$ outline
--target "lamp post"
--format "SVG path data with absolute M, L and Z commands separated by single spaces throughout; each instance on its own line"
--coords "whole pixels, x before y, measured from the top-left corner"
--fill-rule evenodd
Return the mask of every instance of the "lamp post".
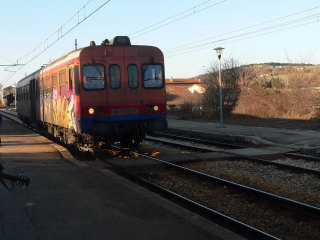
M 222 106 L 223 108 L 222 99 L 222 94 L 221 77 L 221 56 L 222 50 L 225 48 L 219 47 L 214 49 L 217 53 L 219 61 L 219 87 L 220 103 L 220 127 L 223 127 L 223 110 Z

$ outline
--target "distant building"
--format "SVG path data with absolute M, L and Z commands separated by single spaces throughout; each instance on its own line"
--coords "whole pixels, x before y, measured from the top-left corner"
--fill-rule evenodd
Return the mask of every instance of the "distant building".
M 205 92 L 205 87 L 198 84 L 195 84 L 188 88 L 188 89 L 192 94 L 196 92 L 200 94 L 206 93 Z
M 205 92 L 207 84 L 202 83 L 201 79 L 197 77 L 198 78 L 174 78 L 166 79 L 167 103 L 168 108 L 172 108 L 179 107 L 185 100 L 190 101 L 198 99 Z
M 8 87 L 7 87 L 3 89 L 2 90 L 2 95 L 1 100 L 2 98 L 2 106 L 9 106 L 13 104 L 15 105 L 15 94 L 16 88 L 15 88 L 11 86 L 10 86 Z
M 4 105 L 2 95 L 2 90 L 1 88 L 0 95 L 0 107 Z

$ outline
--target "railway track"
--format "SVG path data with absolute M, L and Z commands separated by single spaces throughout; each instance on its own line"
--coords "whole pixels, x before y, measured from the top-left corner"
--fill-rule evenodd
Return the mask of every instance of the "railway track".
M 246 146 L 235 144 L 225 143 L 217 141 L 210 141 L 202 139 L 168 134 L 158 134 L 159 137 L 147 137 L 146 140 L 151 141 L 182 148 L 197 151 L 203 152 L 208 151 L 218 152 L 230 154 L 239 161 L 249 161 L 261 164 L 266 165 L 274 166 L 280 169 L 288 171 L 292 171 L 298 173 L 313 174 L 320 178 L 320 159 L 315 157 L 302 155 L 293 153 L 286 153 L 287 158 L 286 161 L 281 161 L 277 159 L 267 160 L 261 158 L 244 155 L 240 154 L 235 154 L 227 149 L 246 148 Z M 302 160 L 306 163 L 311 161 L 317 163 L 306 167 L 301 167 L 296 164 L 296 158 L 304 159 Z
M 17 118 L 15 121 L 18 120 L 18 114 L 14 111 L 13 110 L 9 110 L 1 109 L 0 112 L 0 114 L 7 117 L 12 116 Z M 13 118 L 12 120 L 14 120 Z
M 139 172 L 136 167 L 134 171 L 125 169 L 110 163 L 110 162 L 100 158 L 100 159 L 108 164 L 109 168 L 139 183 L 149 187 L 153 190 L 170 197 L 199 213 L 240 234 L 250 239 L 279 239 L 277 234 L 263 230 L 261 230 L 257 227 L 247 223 L 219 210 L 215 210 L 211 207 L 200 201 L 191 198 L 174 189 L 180 186 L 171 188 L 165 185 L 160 184 L 159 178 L 166 178 L 165 171 L 158 172 L 146 171 L 143 169 Z M 183 167 L 163 160 L 148 156 L 139 154 L 139 155 L 154 161 L 156 161 L 173 170 L 187 175 L 187 179 L 192 178 L 201 179 L 199 187 L 204 184 L 203 181 L 207 182 L 206 185 L 212 185 L 212 183 L 223 186 L 219 195 L 222 195 L 225 190 L 229 191 L 229 188 L 235 189 L 234 195 L 241 195 L 245 194 L 244 198 L 255 199 L 250 201 L 266 201 L 265 205 L 269 208 L 271 204 L 274 209 L 283 208 L 284 214 L 304 216 L 303 218 L 312 219 L 318 224 L 319 222 L 319 208 L 293 200 L 272 194 L 224 179 Z M 174 176 L 174 178 L 179 178 L 179 174 Z M 189 193 L 195 190 L 190 189 Z M 246 204 L 250 205 L 252 203 L 249 202 Z
M 217 146 L 222 148 L 223 149 L 230 149 L 243 148 L 248 147 L 247 145 L 243 145 L 231 143 L 229 142 L 214 140 L 209 140 L 198 138 L 184 136 L 174 135 L 176 134 L 161 133 L 157 133 L 154 135 L 158 137 L 169 138 L 179 140 L 186 141 L 199 144 L 203 144 L 209 146 Z M 149 140 L 148 136 L 147 139 Z
M 186 207 L 221 225 L 250 239 L 279 239 L 279 238 L 253 227 L 247 224 L 237 220 L 222 213 L 214 210 L 198 202 L 188 198 L 180 194 L 160 185 L 148 180 L 148 179 L 137 173 L 109 162 L 104 159 L 98 158 L 98 160 L 106 163 L 109 169 L 149 189 Z M 146 156 L 147 158 L 151 157 Z
M 121 174 L 142 184 L 146 185 L 154 191 L 164 194 L 187 206 L 209 218 L 242 235 L 251 239 L 278 239 L 278 238 L 258 228 L 219 211 L 214 209 L 198 200 L 188 197 L 192 191 L 197 191 L 194 189 L 188 190 L 187 197 L 185 193 L 179 193 L 183 180 L 179 180 L 181 172 L 184 174 L 182 178 L 186 178 L 190 186 L 194 186 L 194 188 L 200 188 L 204 183 L 209 186 L 213 183 L 219 185 L 220 189 L 218 194 L 223 195 L 226 188 L 230 191 L 234 191 L 234 195 L 241 195 L 245 199 L 252 199 L 245 204 L 250 205 L 250 201 L 255 201 L 264 202 L 264 206 L 269 206 L 266 208 L 272 208 L 279 215 L 279 207 L 284 215 L 299 215 L 319 222 L 320 218 L 320 209 L 317 207 L 286 198 L 257 189 L 233 182 L 178 165 L 164 160 L 137 153 L 133 153 L 149 160 L 155 161 L 165 166 L 165 169 L 155 171 L 154 169 L 150 170 L 142 169 L 141 171 L 136 168 L 132 169 L 126 169 L 110 162 L 100 158 L 100 160 L 105 161 L 114 170 Z M 173 187 L 169 180 L 172 176 L 168 177 L 166 173 L 169 169 L 174 171 L 173 178 L 177 178 L 176 183 L 178 186 Z M 189 178 L 195 178 L 194 182 L 200 181 L 200 184 L 191 183 Z M 269 229 L 264 226 L 263 228 Z
M 285 153 L 285 155 L 291 157 L 295 159 L 303 159 L 313 162 L 318 162 L 316 163 L 320 162 L 320 157 L 312 156 L 296 153 Z
M 240 189 L 242 191 L 248 192 L 248 193 L 257 195 L 263 199 L 268 199 L 271 201 L 275 201 L 284 207 L 288 208 L 290 210 L 296 210 L 303 214 L 320 217 L 320 208 L 319 208 L 306 204 L 286 198 L 257 189 L 240 184 L 224 179 L 207 174 L 175 164 L 161 159 L 152 157 L 140 153 L 136 153 L 141 156 L 161 163 L 172 168 L 180 170 L 197 176 L 205 179 L 206 180 L 213 181 L 221 184 Z

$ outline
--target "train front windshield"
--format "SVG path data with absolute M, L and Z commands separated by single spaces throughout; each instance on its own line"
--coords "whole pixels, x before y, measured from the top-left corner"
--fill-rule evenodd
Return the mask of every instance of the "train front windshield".
M 163 87 L 164 81 L 163 72 L 163 68 L 161 65 L 157 64 L 153 64 L 151 65 L 143 65 L 143 86 L 146 88 L 159 88 Z

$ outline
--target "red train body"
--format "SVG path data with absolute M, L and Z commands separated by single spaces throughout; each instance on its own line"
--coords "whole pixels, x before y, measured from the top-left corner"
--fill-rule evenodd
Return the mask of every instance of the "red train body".
M 165 83 L 163 54 L 158 48 L 149 46 L 132 46 L 128 37 L 116 37 L 111 42 L 105 41 L 97 47 L 92 41 L 90 46 L 69 53 L 57 60 L 19 81 L 17 85 L 17 111 L 22 120 L 27 123 L 45 126 L 49 132 L 69 143 L 107 141 L 138 142 L 142 140 L 146 134 L 167 128 L 166 113 L 166 96 L 164 84 Z

